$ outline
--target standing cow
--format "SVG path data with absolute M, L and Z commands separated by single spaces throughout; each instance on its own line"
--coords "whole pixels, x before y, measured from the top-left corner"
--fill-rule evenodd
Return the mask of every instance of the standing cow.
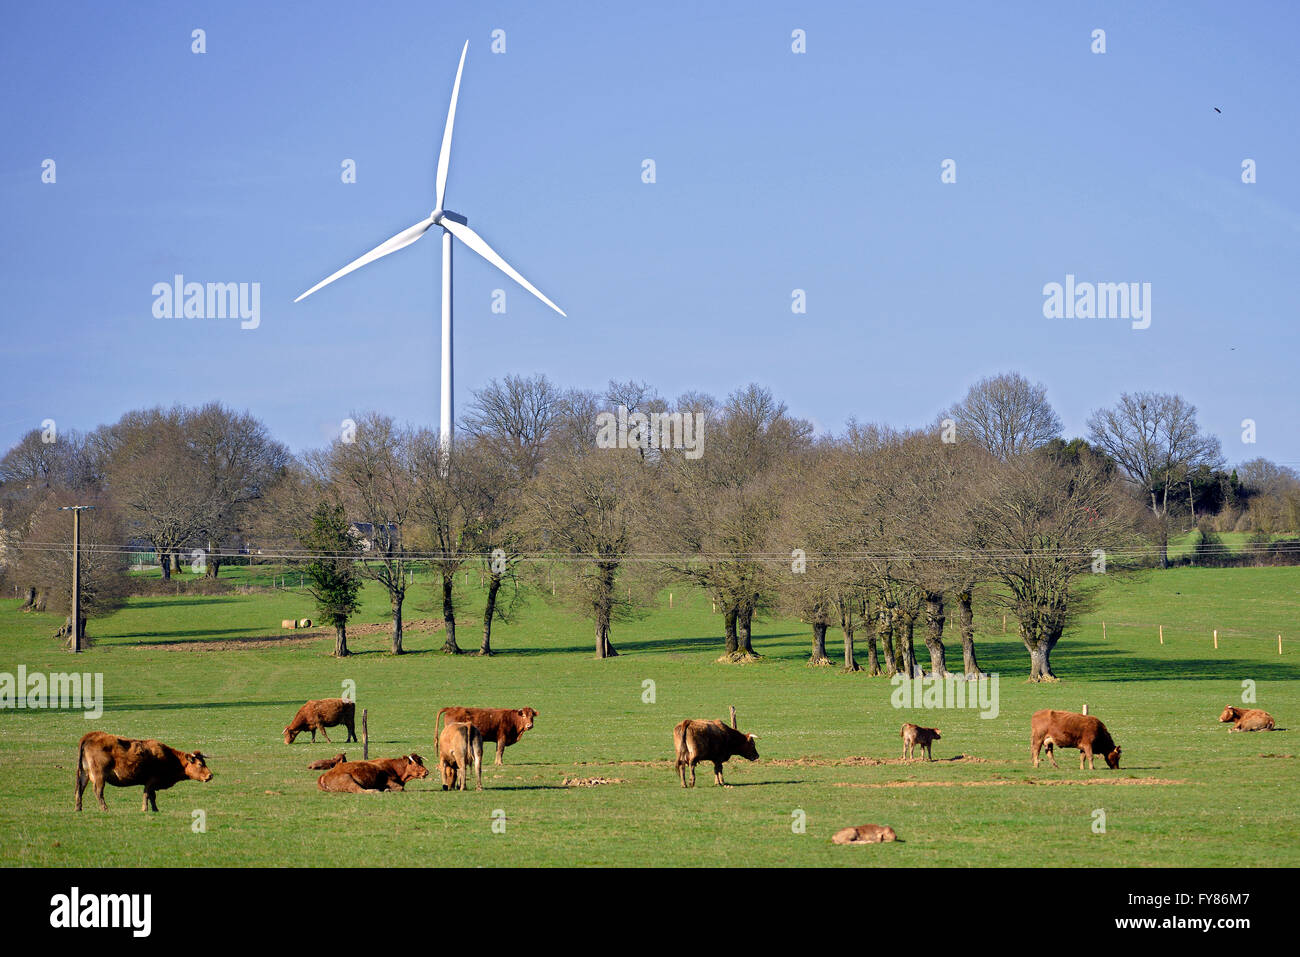
M 1220 716 L 1220 722 L 1232 722 L 1234 726 L 1228 731 L 1270 731 L 1275 729 L 1275 723 L 1273 717 L 1263 710 L 1257 709 L 1243 709 L 1228 705 Z
M 438 725 L 445 718 L 446 722 L 466 722 L 476 726 L 484 742 L 494 741 L 496 745 L 494 764 L 503 765 L 503 753 L 506 747 L 517 742 L 524 732 L 532 728 L 538 712 L 530 707 L 519 709 L 477 708 L 450 706 L 439 710 L 435 719 L 435 740 L 439 737 Z
M 459 780 L 459 790 L 465 790 L 467 777 L 472 764 L 477 781 L 476 790 L 483 790 L 481 769 L 483 749 L 483 736 L 475 726 L 467 722 L 451 722 L 444 727 L 438 737 L 439 770 L 442 780 L 442 790 L 455 789 Z
M 105 783 L 120 787 L 140 785 L 144 787 L 142 810 L 157 812 L 156 791 L 169 788 L 180 781 L 188 779 L 204 782 L 210 781 L 214 774 L 206 765 L 205 756 L 199 752 L 183 752 L 152 739 L 141 740 L 125 738 L 102 732 L 89 732 L 80 739 L 75 780 L 75 810 L 82 811 L 82 799 L 87 782 L 92 785 L 101 810 L 108 810 L 103 795 Z
M 933 761 L 931 750 L 932 741 L 942 739 L 939 729 L 922 727 L 912 723 L 904 723 L 901 729 L 901 737 L 903 741 L 903 759 L 911 759 L 914 755 L 915 747 L 919 745 L 923 751 L 928 761 Z
M 712 762 L 715 770 L 715 784 L 725 786 L 722 773 L 723 763 L 735 756 L 740 756 L 754 762 L 759 757 L 753 735 L 740 732 L 718 720 L 686 719 L 674 727 L 673 736 L 676 758 L 676 766 L 683 787 L 695 787 L 695 764 L 704 761 Z M 691 783 L 687 784 L 686 770 L 689 766 Z
M 1089 769 L 1094 769 L 1095 754 L 1103 754 L 1106 765 L 1118 770 L 1121 752 L 1103 723 L 1093 716 L 1054 710 L 1040 710 L 1033 714 L 1031 724 L 1031 752 L 1034 768 L 1039 767 L 1039 756 L 1044 745 L 1053 767 L 1057 767 L 1053 747 L 1078 748 L 1080 752 L 1080 770 L 1084 770 L 1084 763 L 1087 759 Z
M 354 728 L 355 718 L 355 703 L 349 700 L 334 698 L 308 701 L 299 709 L 291 723 L 283 731 L 284 742 L 291 745 L 298 734 L 310 731 L 314 744 L 318 730 L 327 742 L 331 743 L 325 728 L 344 724 L 349 735 L 344 743 L 357 741 Z

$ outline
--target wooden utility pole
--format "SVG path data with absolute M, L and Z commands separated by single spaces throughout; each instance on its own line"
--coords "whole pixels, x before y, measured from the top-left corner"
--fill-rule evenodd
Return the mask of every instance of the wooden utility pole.
M 81 587 L 79 557 L 80 527 L 80 511 L 94 508 L 94 506 L 63 506 L 59 509 L 73 511 L 74 524 L 73 529 L 73 554 L 71 626 L 72 630 L 72 651 L 81 652 Z

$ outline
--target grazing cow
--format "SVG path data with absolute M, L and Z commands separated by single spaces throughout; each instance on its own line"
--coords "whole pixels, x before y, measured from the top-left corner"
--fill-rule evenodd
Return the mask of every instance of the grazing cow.
M 420 755 L 413 753 L 402 758 L 346 762 L 336 765 L 318 778 L 318 789 L 325 792 L 378 793 L 385 791 L 403 791 L 405 782 L 426 777 L 428 772 Z
M 477 780 L 476 790 L 483 790 L 481 770 L 483 748 L 483 736 L 473 724 L 458 721 L 447 724 L 438 736 L 439 769 L 443 790 L 455 789 L 459 778 L 459 790 L 465 790 L 468 772 L 472 764 Z
M 835 833 L 832 838 L 833 844 L 863 844 L 901 841 L 893 829 L 887 826 L 869 824 L 853 827 L 847 827 Z
M 687 719 L 682 721 L 674 728 L 673 735 L 676 758 L 676 768 L 680 776 L 683 788 L 688 787 L 685 769 L 690 768 L 690 787 L 695 786 L 695 765 L 702 761 L 712 762 L 715 770 L 715 784 L 725 786 L 722 773 L 723 763 L 735 756 L 741 756 L 753 762 L 759 758 L 753 735 L 740 732 L 718 720 Z
M 1087 761 L 1089 769 L 1095 769 L 1094 759 L 1097 753 L 1103 754 L 1106 765 L 1113 769 L 1118 769 L 1121 752 L 1103 723 L 1095 717 L 1075 713 L 1053 710 L 1041 710 L 1033 713 L 1031 725 L 1031 752 L 1034 768 L 1039 767 L 1039 756 L 1044 744 L 1054 767 L 1058 767 L 1054 755 L 1054 747 L 1078 748 L 1080 752 L 1080 770 L 1084 770 L 1084 762 Z
M 910 723 L 904 723 L 901 729 L 901 735 L 903 742 L 903 759 L 913 758 L 915 746 L 919 745 L 925 753 L 927 760 L 932 761 L 931 746 L 933 741 L 941 739 L 940 729 L 926 728 Z
M 1219 718 L 1220 722 L 1233 722 L 1234 726 L 1228 731 L 1270 731 L 1275 729 L 1275 723 L 1273 717 L 1263 710 L 1257 709 L 1242 709 L 1231 706 L 1227 706 Z
M 180 781 L 188 779 L 204 782 L 210 781 L 214 774 L 206 765 L 204 755 L 198 751 L 186 753 L 165 745 L 154 739 L 141 740 L 125 738 L 102 732 L 89 732 L 80 739 L 75 780 L 75 810 L 82 811 L 82 798 L 87 783 L 92 784 L 101 810 L 108 810 L 103 795 L 105 783 L 120 787 L 140 785 L 144 787 L 142 810 L 157 812 L 156 791 L 169 788 Z
M 332 743 L 325 729 L 343 724 L 349 733 L 345 743 L 357 740 L 354 729 L 355 715 L 355 703 L 349 700 L 334 698 L 308 701 L 299 709 L 291 723 L 283 730 L 284 742 L 291 745 L 298 734 L 310 731 L 314 744 L 318 730 L 327 742 Z
M 530 707 L 519 709 L 475 708 L 450 706 L 440 709 L 435 720 L 435 738 L 439 736 L 438 725 L 445 717 L 445 722 L 467 722 L 474 725 L 480 733 L 484 742 L 494 741 L 496 745 L 494 764 L 502 765 L 503 750 L 518 741 L 522 734 L 532 728 L 538 712 Z
M 324 758 L 311 762 L 307 767 L 312 770 L 327 770 L 347 761 L 346 753 L 340 753 L 331 758 Z

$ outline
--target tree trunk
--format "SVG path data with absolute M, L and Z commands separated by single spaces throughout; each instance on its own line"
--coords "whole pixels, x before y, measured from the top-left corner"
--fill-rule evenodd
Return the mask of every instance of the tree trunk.
M 25 611 L 30 610 L 36 605 L 37 589 L 33 586 L 28 585 L 25 589 L 25 599 L 21 609 Z
M 736 655 L 739 649 L 737 634 L 737 627 L 738 607 L 733 604 L 728 604 L 725 609 L 724 616 L 725 642 L 725 655 L 729 657 Z
M 751 645 L 752 633 L 752 624 L 754 613 L 754 605 L 748 601 L 741 604 L 738 614 L 737 634 L 738 646 L 738 654 L 745 658 L 755 658 L 759 657 Z
M 893 677 L 897 672 L 896 656 L 893 637 L 894 627 L 892 615 L 888 608 L 882 608 L 879 614 L 877 629 L 884 647 L 886 670 L 887 676 Z
M 610 642 L 609 638 L 614 600 L 615 579 L 617 566 L 607 564 L 602 566 L 595 627 L 596 647 L 596 659 L 612 658 L 618 654 Z
M 336 637 L 334 657 L 346 657 L 351 654 L 347 646 L 346 627 L 346 623 L 340 623 L 335 625 Z
M 222 563 L 220 559 L 210 553 L 205 560 L 205 578 L 218 579 L 218 574 Z
M 827 624 L 824 620 L 813 623 L 813 649 L 808 663 L 815 665 L 829 665 L 830 662 L 826 655 L 825 644 L 825 637 L 827 629 Z
M 899 642 L 901 658 L 899 670 L 904 674 L 910 677 L 916 677 L 916 662 L 914 646 L 914 634 L 916 618 L 910 615 L 904 618 L 904 630 Z
M 854 651 L 854 628 L 852 623 L 848 623 L 843 629 L 844 643 L 844 667 L 846 671 L 854 672 L 860 670 L 860 668 L 856 661 Z
M 867 638 L 868 658 L 867 672 L 870 677 L 880 676 L 882 673 L 879 661 L 879 656 L 876 631 L 873 626 L 869 625 Z
M 489 656 L 493 655 L 490 644 L 492 624 L 495 616 L 495 607 L 501 582 L 501 574 L 490 574 L 489 584 L 484 613 L 484 634 L 482 644 L 478 652 L 479 656 Z
M 959 617 L 959 625 L 963 654 L 963 667 L 965 675 L 978 677 L 984 674 L 977 664 L 974 642 L 973 611 L 973 596 L 970 590 L 958 593 Z
M 1045 635 L 1035 638 L 1026 636 L 1022 625 L 1022 637 L 1030 653 L 1031 663 L 1031 671 L 1029 679 L 1032 682 L 1055 682 L 1059 680 L 1051 669 L 1050 656 L 1059 635 Z
M 162 580 L 166 581 L 170 581 L 171 577 L 171 566 L 169 554 L 165 551 L 160 549 L 159 554 L 160 567 Z
M 390 602 L 392 613 L 392 630 L 390 652 L 395 655 L 403 655 L 403 614 L 404 588 L 390 590 Z
M 448 654 L 460 654 L 461 650 L 456 643 L 455 632 L 455 619 L 454 606 L 452 598 L 455 575 L 454 571 L 444 571 L 442 575 L 443 607 L 445 640 L 441 650 Z
M 925 594 L 926 631 L 924 640 L 930 656 L 932 673 L 936 676 L 942 677 L 947 675 L 945 648 L 942 639 L 945 617 L 944 596 L 943 592 L 932 591 Z

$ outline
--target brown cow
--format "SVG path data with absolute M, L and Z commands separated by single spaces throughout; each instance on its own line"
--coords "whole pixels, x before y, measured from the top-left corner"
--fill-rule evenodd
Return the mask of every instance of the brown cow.
M 81 811 L 83 794 L 87 783 L 92 784 L 101 810 L 108 810 L 103 795 L 105 783 L 120 787 L 142 785 L 144 789 L 142 810 L 157 812 L 156 791 L 169 788 L 185 778 L 207 783 L 213 777 L 203 754 L 197 751 L 188 753 L 169 747 L 154 739 L 136 740 L 96 731 L 87 733 L 80 739 L 75 782 L 75 810 Z
M 378 793 L 385 791 L 403 791 L 405 781 L 427 777 L 428 771 L 420 755 L 413 753 L 402 758 L 346 762 L 337 765 L 318 778 L 318 789 L 325 792 Z
M 833 844 L 859 844 L 901 841 L 893 829 L 887 826 L 869 824 L 860 826 L 844 828 L 833 835 L 832 840 Z
M 312 770 L 327 770 L 347 761 L 346 753 L 340 753 L 331 758 L 324 758 L 311 762 L 307 767 Z
M 465 790 L 468 771 L 472 764 L 477 780 L 476 790 L 483 789 L 481 769 L 483 749 L 483 737 L 478 728 L 467 722 L 450 722 L 443 728 L 438 738 L 439 768 L 443 790 L 455 789 L 459 778 L 459 790 Z
M 523 733 L 531 729 L 538 712 L 530 707 L 519 709 L 475 708 L 451 706 L 440 709 L 435 720 L 435 739 L 439 737 L 438 724 L 445 717 L 446 722 L 468 722 L 477 728 L 485 742 L 493 740 L 496 744 L 494 764 L 503 765 L 503 752 L 506 747 L 517 742 Z
M 1275 729 L 1275 723 L 1273 717 L 1263 710 L 1257 709 L 1242 709 L 1231 706 L 1227 706 L 1220 717 L 1219 722 L 1233 722 L 1234 726 L 1228 731 L 1270 731 Z
M 332 743 L 325 729 L 342 724 L 348 730 L 348 736 L 344 743 L 357 740 L 354 729 L 355 711 L 355 703 L 347 699 L 334 699 L 309 700 L 299 709 L 291 723 L 283 730 L 284 742 L 291 745 L 298 734 L 310 731 L 314 744 L 318 730 L 327 742 Z
M 1088 762 L 1089 769 L 1095 769 L 1094 759 L 1097 753 L 1103 754 L 1106 765 L 1113 769 L 1118 769 L 1121 752 L 1103 723 L 1095 717 L 1076 713 L 1044 709 L 1033 713 L 1031 725 L 1031 752 L 1034 768 L 1039 767 L 1039 756 L 1044 744 L 1054 767 L 1058 767 L 1054 755 L 1054 746 L 1080 749 L 1080 770 L 1084 770 L 1084 761 Z
M 723 763 L 736 755 L 754 761 L 759 758 L 753 735 L 740 732 L 718 720 L 687 719 L 682 721 L 674 728 L 673 735 L 676 758 L 676 768 L 680 776 L 683 788 L 688 787 L 685 769 L 690 768 L 690 788 L 695 786 L 695 765 L 702 761 L 712 761 L 715 771 L 715 781 L 717 785 L 725 786 L 722 773 Z
M 921 747 L 928 761 L 933 761 L 931 750 L 932 741 L 942 739 L 939 729 L 922 727 L 911 723 L 904 723 L 901 729 L 901 735 L 903 742 L 903 759 L 911 759 L 914 755 L 914 750 L 917 745 Z

